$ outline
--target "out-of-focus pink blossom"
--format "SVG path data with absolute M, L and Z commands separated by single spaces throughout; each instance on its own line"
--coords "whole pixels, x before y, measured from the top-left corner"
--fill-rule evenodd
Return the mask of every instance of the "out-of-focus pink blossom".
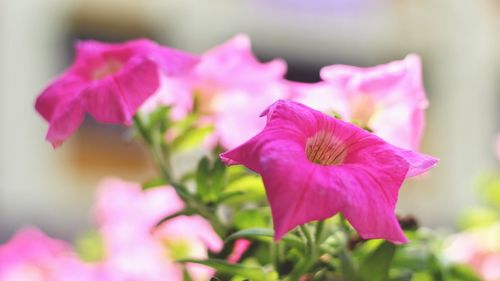
M 185 206 L 176 194 L 174 189 L 170 187 L 159 187 L 143 191 L 139 184 L 111 178 L 102 182 L 98 190 L 96 212 L 99 229 L 103 239 L 105 255 L 103 266 L 116 280 L 128 280 L 133 281 L 138 280 L 156 281 L 165 280 L 166 276 L 174 280 L 182 280 L 182 270 L 170 260 L 166 254 L 164 246 L 153 238 L 152 233 L 155 225 L 163 218 L 181 210 Z
M 233 248 L 233 250 L 228 258 L 228 262 L 231 263 L 237 263 L 241 258 L 246 251 L 247 251 L 251 244 L 251 241 L 246 239 L 239 239 L 235 241 Z
M 171 75 L 182 73 L 197 62 L 197 58 L 179 51 L 160 46 L 153 42 L 145 39 L 138 39 L 119 44 L 113 44 L 94 41 L 79 41 L 76 45 L 76 58 L 73 64 L 47 87 L 37 99 L 35 108 L 49 124 L 46 139 L 52 143 L 54 147 L 61 145 L 81 124 L 86 113 L 87 113 L 100 122 L 115 124 L 130 125 L 132 117 L 145 100 L 159 88 L 159 72 Z
M 444 252 L 445 257 L 450 261 L 469 265 L 476 271 L 478 275 L 482 277 L 484 281 L 496 281 L 500 280 L 500 240 L 498 239 L 500 236 L 500 224 L 496 224 L 491 226 L 470 230 L 450 237 L 448 246 Z
M 117 179 L 107 179 L 101 185 L 98 192 L 98 200 L 96 208 L 96 213 L 105 248 L 105 256 L 102 266 L 117 280 L 144 281 L 183 280 L 182 266 L 174 261 L 183 258 L 207 258 L 208 251 L 217 252 L 222 249 L 223 243 L 207 221 L 198 216 L 178 216 L 164 222 L 156 227 L 160 220 L 183 209 L 184 204 L 178 196 L 173 188 L 168 186 L 157 187 L 143 191 L 139 184 L 124 181 Z M 205 266 L 194 264 L 188 264 L 187 269 L 193 280 L 209 280 L 214 273 L 212 269 Z
M 208 250 L 215 253 L 221 251 L 223 247 L 223 242 L 220 237 L 216 234 L 211 226 L 206 220 L 199 216 L 178 216 L 163 223 L 155 230 L 154 234 L 155 238 L 163 243 L 166 247 L 170 258 L 174 260 L 191 258 L 196 259 L 204 259 L 208 258 Z M 212 268 L 203 265 L 188 263 L 186 267 L 191 278 L 196 281 L 209 280 L 215 272 Z
M 241 143 L 264 127 L 265 121 L 255 117 L 273 102 L 288 95 L 283 78 L 286 71 L 286 63 L 280 59 L 265 63 L 259 62 L 252 53 L 250 39 L 245 35 L 238 35 L 228 41 L 203 54 L 200 61 L 186 76 L 165 77 L 162 89 L 147 102 L 145 110 L 151 110 L 155 105 L 160 104 L 172 105 L 173 117 L 177 119 L 185 116 L 190 112 L 194 110 L 201 115 L 202 124 L 214 124 L 215 132 L 208 142 L 212 144 L 219 143 L 228 149 Z
M 421 62 L 418 56 L 413 54 L 400 61 L 394 61 L 390 63 L 373 67 L 363 68 L 345 65 L 335 65 L 324 67 L 321 71 L 321 76 L 324 82 L 309 84 L 292 83 L 292 90 L 295 94 L 295 100 L 326 113 L 336 113 L 346 120 L 371 129 L 380 137 L 392 144 L 405 149 L 418 150 L 424 127 L 424 111 L 428 103 L 422 83 Z
M 73 251 L 69 244 L 63 241 L 50 238 L 36 228 L 29 227 L 20 230 L 6 243 L 0 246 L 0 281 L 62 281 L 73 280 L 77 281 L 104 280 L 99 278 L 94 268 L 90 265 L 81 262 Z
M 389 144 L 378 137 L 356 126 L 328 116 L 301 104 L 289 101 L 279 101 L 269 107 L 264 113 L 267 117 L 267 123 L 264 130 L 240 146 L 221 155 L 221 159 L 227 164 L 241 164 L 262 175 L 272 213 L 276 239 L 280 239 L 286 233 L 297 226 L 315 220 L 322 220 L 341 212 L 364 239 L 381 238 L 397 243 L 403 243 L 407 241 L 394 213 L 399 190 L 405 178 L 415 176 L 432 168 L 438 162 L 434 158 L 408 150 L 404 150 Z

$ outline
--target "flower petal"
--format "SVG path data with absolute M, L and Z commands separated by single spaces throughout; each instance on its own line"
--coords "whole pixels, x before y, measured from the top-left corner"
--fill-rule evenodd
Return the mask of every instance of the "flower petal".
M 425 123 L 424 110 L 428 107 L 428 103 L 422 81 L 422 70 L 420 58 L 416 55 L 410 54 L 402 60 L 376 66 L 364 68 L 345 65 L 335 65 L 324 67 L 321 71 L 321 76 L 330 87 L 332 95 L 339 92 L 343 93 L 343 97 L 339 101 L 329 106 L 348 120 L 355 120 L 372 129 L 376 134 L 392 144 L 403 148 L 417 150 L 419 147 Z M 316 106 L 306 99 L 298 99 L 310 105 Z M 323 110 L 326 105 L 314 108 Z
M 46 135 L 46 139 L 52 144 L 54 148 L 58 147 L 68 138 L 76 131 L 83 121 L 85 115 L 84 110 L 84 102 L 79 97 L 75 97 L 70 100 L 63 100 L 59 102 L 57 106 L 57 110 L 52 112 L 51 121 L 50 119 L 49 128 Z
M 159 78 L 156 65 L 152 61 L 146 60 L 133 65 L 128 66 L 115 76 L 108 77 L 98 83 L 93 83 L 86 89 L 85 94 L 87 110 L 97 121 L 108 123 L 130 125 L 132 116 L 135 114 L 141 104 L 150 96 L 155 92 L 159 85 Z
M 190 241 L 193 243 L 202 242 L 207 248 L 216 253 L 222 250 L 223 246 L 223 242 L 219 236 L 215 232 L 210 224 L 202 217 L 196 215 L 194 216 L 178 216 L 163 223 L 156 229 L 155 233 L 156 237 L 161 238 L 174 239 L 172 240 L 178 239 Z
M 275 233 L 275 240 L 279 239 L 289 231 L 298 226 L 314 220 L 322 220 L 334 215 L 340 210 L 343 203 L 341 194 L 343 190 L 338 189 L 334 182 L 336 180 L 329 177 L 328 169 L 309 162 L 305 157 L 302 147 L 296 146 L 292 143 L 283 142 L 274 142 L 273 147 L 266 149 L 266 158 L 261 160 L 261 173 L 269 202 L 271 208 Z M 302 162 L 297 160 L 302 158 Z
M 416 151 L 407 150 L 396 148 L 396 153 L 400 156 L 404 158 L 410 165 L 406 177 L 412 177 L 420 175 L 426 172 L 432 168 L 437 165 L 438 159 L 431 156 L 420 153 L 414 152 Z

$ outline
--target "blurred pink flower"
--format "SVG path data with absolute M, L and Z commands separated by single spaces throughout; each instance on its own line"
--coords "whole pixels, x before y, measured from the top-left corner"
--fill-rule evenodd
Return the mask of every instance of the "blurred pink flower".
M 221 155 L 221 159 L 227 164 L 242 164 L 261 175 L 264 183 L 271 208 L 275 232 L 275 239 L 279 239 L 290 230 L 299 225 L 315 220 L 322 220 L 341 212 L 363 238 L 381 238 L 397 243 L 403 243 L 407 241 L 394 213 L 400 187 L 405 178 L 418 175 L 430 169 L 436 164 L 437 160 L 431 157 L 392 146 L 376 136 L 358 127 L 334 118 L 295 102 L 279 101 L 263 113 L 267 115 L 267 124 L 263 131 L 240 146 Z
M 223 247 L 223 242 L 210 225 L 205 219 L 199 216 L 178 216 L 163 223 L 155 230 L 154 235 L 156 239 L 162 242 L 166 246 L 169 257 L 173 260 L 192 258 L 193 259 L 204 259 L 208 258 L 208 250 L 215 253 L 221 251 Z M 202 265 L 191 263 L 187 263 L 186 268 L 191 278 L 195 281 L 209 280 L 215 272 L 212 268 Z
M 399 147 L 407 149 L 418 150 L 424 127 L 424 111 L 428 104 L 422 82 L 421 63 L 419 56 L 411 54 L 403 60 L 373 67 L 363 68 L 345 65 L 333 65 L 325 67 L 321 70 L 321 77 L 325 82 L 313 84 L 296 84 L 294 89 L 296 93 L 295 100 L 326 113 L 336 112 L 345 119 L 363 127 L 369 127 L 376 134 L 388 142 Z
M 252 53 L 250 39 L 245 35 L 240 34 L 219 46 L 203 54 L 199 63 L 186 75 L 173 77 L 165 76 L 162 89 L 146 103 L 145 109 L 149 111 L 158 104 L 173 105 L 173 118 L 178 119 L 183 117 L 193 110 L 200 114 L 203 124 L 213 124 L 215 132 L 208 141 L 212 145 L 218 143 L 227 148 L 236 146 L 263 128 L 265 124 L 264 120 L 255 117 L 271 103 L 281 98 L 285 98 L 287 93 L 283 80 L 286 70 L 286 63 L 280 59 L 265 63 L 259 62 Z
M 177 258 L 207 258 L 207 250 L 215 252 L 222 250 L 223 242 L 214 231 L 209 223 L 199 216 L 178 216 L 165 222 L 156 228 L 161 219 L 180 211 L 184 208 L 184 204 L 178 196 L 173 188 L 168 186 L 154 188 L 143 191 L 138 184 L 115 179 L 107 179 L 101 185 L 98 192 L 98 200 L 96 208 L 97 218 L 104 241 L 106 256 L 102 266 L 117 280 L 128 280 L 132 281 L 155 280 L 182 280 L 183 272 L 180 264 L 174 263 Z M 215 271 L 207 267 L 188 263 L 187 269 L 193 280 L 209 280 Z
M 49 85 L 36 100 L 36 110 L 50 123 L 46 138 L 56 147 L 62 144 L 82 123 L 85 113 L 88 113 L 99 122 L 117 124 L 130 125 L 132 117 L 144 101 L 156 91 L 159 86 L 159 71 L 171 75 L 183 72 L 197 62 L 197 58 L 179 51 L 160 46 L 153 42 L 145 39 L 138 39 L 119 44 L 102 43 L 95 41 L 81 41 L 76 44 L 76 58 L 73 64 L 60 76 Z
M 102 182 L 98 190 L 96 210 L 96 217 L 103 240 L 105 249 L 105 257 L 102 266 L 117 280 L 124 280 L 137 281 L 141 280 L 156 281 L 165 280 L 166 276 L 174 280 L 182 280 L 182 271 L 166 255 L 164 246 L 153 238 L 152 233 L 155 225 L 163 218 L 173 214 L 183 209 L 184 205 L 172 187 L 158 187 L 143 191 L 139 184 L 111 178 Z
M 86 280 L 105 280 L 98 278 L 96 271 L 91 266 L 80 261 L 69 245 L 63 241 L 50 238 L 36 228 L 25 228 L 18 231 L 10 241 L 0 246 L 0 281 L 49 281 Z
M 474 271 L 486 281 L 496 281 L 500 280 L 500 240 L 498 239 L 500 236 L 500 224 L 494 224 L 494 225 L 466 231 L 455 235 L 449 238 L 449 244 L 444 252 L 445 257 L 452 262 L 466 264 L 472 267 Z
M 246 239 L 239 239 L 235 241 L 234 245 L 233 250 L 228 258 L 228 262 L 231 263 L 237 263 L 241 258 L 246 251 L 247 251 L 251 244 L 251 241 Z

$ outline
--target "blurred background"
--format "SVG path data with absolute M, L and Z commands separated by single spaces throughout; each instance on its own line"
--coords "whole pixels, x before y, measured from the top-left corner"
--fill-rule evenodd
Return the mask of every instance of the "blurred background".
M 499 168 L 494 153 L 494 137 L 500 129 L 500 1 L 488 0 L 467 1 L 443 0 L 439 1 L 421 0 L 417 1 L 389 0 L 368 1 L 358 0 L 217 0 L 207 1 L 185 0 L 146 0 L 138 1 L 102 0 L 0 0 L 0 242 L 4 241 L 23 225 L 37 225 L 50 235 L 71 240 L 88 228 L 95 187 L 102 178 L 111 175 L 137 181 L 152 177 L 154 171 L 140 145 L 129 141 L 131 135 L 122 128 L 99 125 L 88 120 L 76 136 L 55 151 L 44 139 L 47 125 L 33 108 L 35 98 L 47 83 L 71 62 L 73 41 L 78 38 L 91 38 L 112 41 L 141 37 L 148 37 L 174 47 L 200 53 L 242 32 L 251 36 L 255 53 L 264 61 L 279 56 L 289 63 L 289 79 L 301 81 L 318 81 L 321 66 L 337 63 L 370 66 L 402 58 L 412 52 L 420 54 L 423 60 L 425 85 L 431 105 L 427 113 L 427 126 L 422 151 L 440 158 L 439 166 L 428 175 L 411 181 L 403 188 L 398 206 L 399 214 L 415 214 L 424 225 L 435 228 L 453 227 L 457 217 L 465 207 L 477 204 L 474 188 L 479 176 L 486 171 Z

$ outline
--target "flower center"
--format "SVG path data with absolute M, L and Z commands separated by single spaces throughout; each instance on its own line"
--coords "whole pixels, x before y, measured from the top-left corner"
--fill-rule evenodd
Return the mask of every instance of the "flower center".
M 174 241 L 170 240 L 164 240 L 164 245 L 168 251 L 169 253 L 170 258 L 174 260 L 184 259 L 189 257 L 192 251 L 189 242 L 181 239 L 175 239 Z
M 342 164 L 347 154 L 346 146 L 330 131 L 323 130 L 318 132 L 313 136 L 307 139 L 306 146 L 306 154 L 309 161 L 322 165 L 326 166 Z
M 357 123 L 361 126 L 369 126 L 369 124 L 376 111 L 376 105 L 372 97 L 366 94 L 357 94 L 351 101 L 351 105 L 352 111 L 351 116 L 351 120 Z
M 99 80 L 116 73 L 123 67 L 123 63 L 120 61 L 116 59 L 110 59 L 105 61 L 105 63 L 93 71 L 91 74 L 93 80 Z
M 203 115 L 214 115 L 218 110 L 220 100 L 220 96 L 217 90 L 206 88 L 208 89 L 194 89 L 194 103 L 193 110 Z

